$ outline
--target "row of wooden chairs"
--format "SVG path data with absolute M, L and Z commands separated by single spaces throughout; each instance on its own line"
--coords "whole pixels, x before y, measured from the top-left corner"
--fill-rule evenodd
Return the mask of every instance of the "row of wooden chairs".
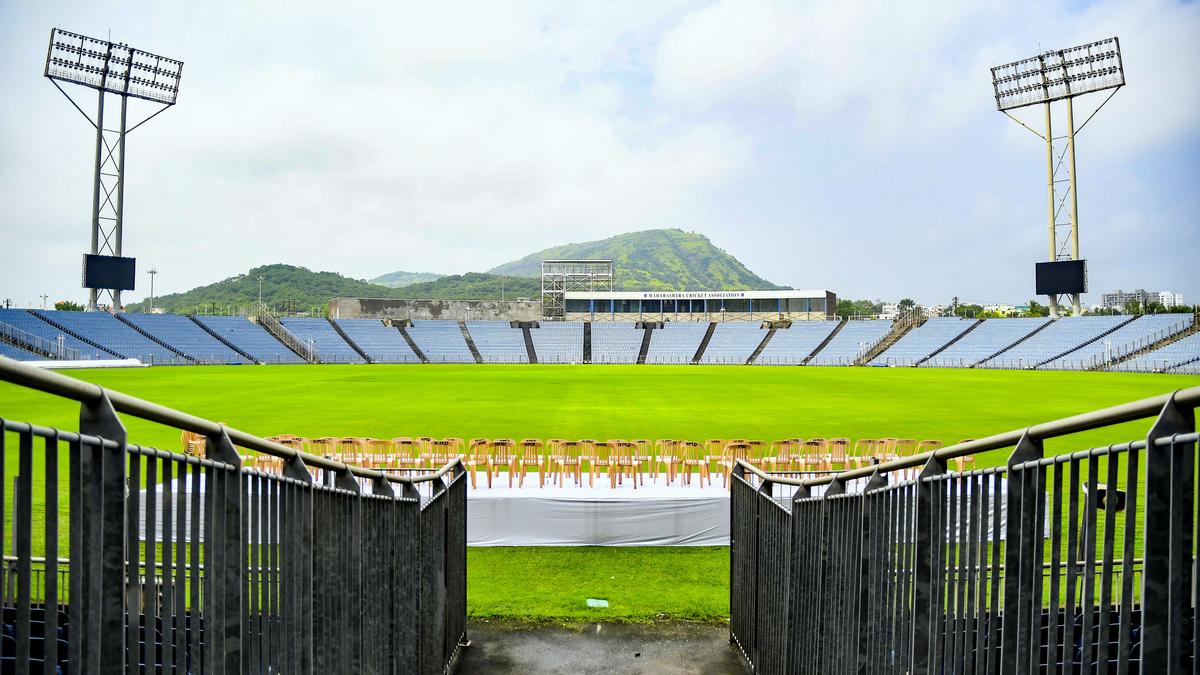
M 292 435 L 280 435 L 267 439 L 302 451 L 369 468 L 430 470 L 460 457 L 471 474 L 472 487 L 476 486 L 476 473 L 483 472 L 489 488 L 502 472 L 507 472 L 509 485 L 523 486 L 528 473 L 537 472 L 539 487 L 544 487 L 547 479 L 562 487 L 568 477 L 581 486 L 586 472 L 589 487 L 594 487 L 597 475 L 604 472 L 612 488 L 630 480 L 635 490 L 647 475 L 655 482 L 663 475 L 667 483 L 711 485 L 713 471 L 720 471 L 725 488 L 738 460 L 772 472 L 818 472 L 850 469 L 942 448 L 943 441 L 896 438 L 865 439 L 829 438 L 790 438 L 769 442 L 752 439 L 711 439 L 701 442 L 675 439 L 625 440 L 510 439 L 406 437 L 387 439 L 359 437 L 323 437 L 311 439 Z M 260 454 L 247 457 L 260 470 L 282 472 L 282 459 Z M 186 454 L 202 454 L 204 438 L 185 433 L 182 440 Z M 955 459 L 958 471 L 975 468 L 973 455 Z

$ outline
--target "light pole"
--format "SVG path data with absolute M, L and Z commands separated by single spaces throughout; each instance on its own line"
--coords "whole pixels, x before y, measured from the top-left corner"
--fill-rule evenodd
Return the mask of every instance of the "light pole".
M 154 289 L 155 277 L 158 272 L 156 268 L 152 268 L 146 272 L 150 277 L 150 310 L 152 314 L 154 310 Z
M 258 276 L 258 303 L 261 307 L 262 303 L 262 286 L 263 276 Z
M 501 275 L 502 298 L 502 302 L 505 301 L 505 283 L 506 277 L 505 275 Z
M 48 295 L 44 294 L 40 296 L 42 300 L 42 309 L 45 310 L 47 309 L 46 303 L 47 301 Z

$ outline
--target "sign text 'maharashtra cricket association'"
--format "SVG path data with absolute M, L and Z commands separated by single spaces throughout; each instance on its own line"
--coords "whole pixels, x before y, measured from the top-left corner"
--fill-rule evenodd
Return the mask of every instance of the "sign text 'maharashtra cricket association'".
M 739 298 L 745 297 L 745 291 L 712 292 L 698 291 L 696 292 L 646 292 L 642 294 L 643 299 L 716 299 Z

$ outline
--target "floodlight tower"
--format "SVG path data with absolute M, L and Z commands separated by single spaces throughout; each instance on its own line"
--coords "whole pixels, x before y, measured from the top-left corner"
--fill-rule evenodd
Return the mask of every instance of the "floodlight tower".
M 109 292 L 114 310 L 121 308 L 121 290 L 133 290 L 135 283 L 135 259 L 122 257 L 125 172 L 125 136 L 176 103 L 183 62 L 131 48 L 127 45 L 71 33 L 54 27 L 51 31 L 44 74 L 96 130 L 96 146 L 91 225 L 90 253 L 84 255 L 83 286 L 89 289 L 88 310 L 95 310 L 100 292 Z M 94 121 L 58 83 L 58 81 L 85 86 L 98 92 L 97 112 Z M 130 97 L 161 104 L 160 108 L 127 130 L 127 102 Z M 120 111 L 116 128 L 106 128 L 105 99 L 109 94 L 119 96 Z
M 1073 315 L 1081 314 L 1080 294 L 1087 291 L 1086 260 L 1080 258 L 1075 136 L 1125 83 L 1122 59 L 1118 37 L 1046 53 L 991 69 L 996 103 L 1001 112 L 1043 140 L 1046 145 L 1047 172 L 1049 255 L 1048 262 L 1036 265 L 1036 293 L 1048 295 L 1051 315 L 1057 317 L 1060 313 L 1060 296 L 1070 295 Z M 1111 93 L 1077 129 L 1074 124 L 1073 99 L 1077 96 L 1112 89 Z M 1014 117 L 1008 111 L 1042 103 L 1045 120 L 1045 136 Z M 1053 137 L 1051 119 L 1052 103 L 1065 101 L 1067 136 Z M 1056 188 L 1063 181 L 1056 178 L 1066 159 L 1069 174 L 1066 191 Z M 1070 201 L 1070 223 L 1059 223 L 1059 217 L 1069 197 Z M 1065 139 L 1066 147 L 1056 153 L 1055 141 Z

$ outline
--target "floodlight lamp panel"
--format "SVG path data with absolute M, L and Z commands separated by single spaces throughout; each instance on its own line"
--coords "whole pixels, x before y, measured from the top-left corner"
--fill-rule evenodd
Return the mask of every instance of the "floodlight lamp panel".
M 1123 64 L 1118 37 L 1045 53 L 991 69 L 997 108 L 1002 111 L 1059 100 L 1075 96 L 1119 87 L 1125 84 Z
M 132 48 L 127 45 L 106 41 L 54 28 L 51 33 L 44 76 L 52 79 L 85 86 L 105 92 L 138 98 L 172 106 L 177 101 L 183 62 Z

